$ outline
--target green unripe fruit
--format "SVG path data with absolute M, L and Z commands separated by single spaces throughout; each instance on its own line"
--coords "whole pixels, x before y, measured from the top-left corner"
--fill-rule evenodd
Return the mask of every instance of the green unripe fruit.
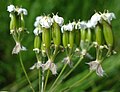
M 102 27 L 99 23 L 95 28 L 95 32 L 96 42 L 99 44 L 97 45 L 101 45 L 103 41 L 103 34 L 102 30 L 103 32 Z
M 15 14 L 12 13 L 10 16 L 11 17 L 10 26 L 10 30 L 12 34 L 14 30 L 15 32 L 16 26 L 16 19 Z
M 74 31 L 75 30 L 69 32 L 69 40 L 70 48 L 73 48 L 74 42 Z
M 103 20 L 102 22 L 103 26 L 103 30 L 104 36 L 106 43 L 109 47 L 112 47 L 113 45 L 113 36 L 112 29 L 110 24 L 107 24 L 109 23 Z
M 46 49 L 50 48 L 51 42 L 51 33 L 49 29 L 43 28 L 42 39 L 42 40 L 45 45 Z
M 37 35 L 36 34 L 34 41 L 34 48 L 40 48 L 41 46 L 41 40 L 39 36 Z
M 74 36 L 76 46 L 79 47 L 80 43 L 80 30 L 75 30 L 75 38 Z
M 25 22 L 23 16 L 23 14 L 21 14 L 20 19 L 20 26 L 22 29 L 23 32 L 25 27 Z
M 92 38 L 92 36 L 91 29 L 87 29 L 86 40 L 87 42 L 91 42 Z
M 61 33 L 60 26 L 56 23 L 54 22 L 52 30 L 52 36 L 55 46 L 59 46 L 61 42 Z
M 81 40 L 85 41 L 86 37 L 86 30 L 85 29 L 81 29 Z
M 64 31 L 63 34 L 62 39 L 64 48 L 65 46 L 65 49 L 68 45 L 69 38 L 68 31 Z

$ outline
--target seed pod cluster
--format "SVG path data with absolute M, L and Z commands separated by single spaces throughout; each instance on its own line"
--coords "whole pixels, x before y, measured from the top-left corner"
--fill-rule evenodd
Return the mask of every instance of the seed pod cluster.
M 72 22 L 65 25 L 65 24 L 63 25 L 64 20 L 62 19 L 64 18 L 57 16 L 59 15 L 53 15 L 53 18 L 52 18 L 49 16 L 40 16 L 36 18 L 35 27 L 36 27 L 34 31 L 35 35 L 41 34 L 42 32 L 42 43 L 46 49 L 50 49 L 53 45 L 57 47 L 59 47 L 61 45 L 65 48 L 73 49 L 74 47 L 74 46 L 78 48 L 83 50 L 87 50 L 93 42 L 96 42 L 98 46 L 102 46 L 106 45 L 111 48 L 112 48 L 113 44 L 113 35 L 110 22 L 109 20 L 104 18 L 104 15 L 105 17 L 106 13 L 101 14 L 97 13 L 95 13 L 88 22 L 84 21 Z M 42 29 L 39 29 L 39 25 L 40 27 Z M 107 14 L 109 14 L 108 12 Z

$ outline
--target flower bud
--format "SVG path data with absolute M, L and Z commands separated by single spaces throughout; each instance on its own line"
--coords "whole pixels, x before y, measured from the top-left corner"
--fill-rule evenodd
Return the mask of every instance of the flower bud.
M 41 46 L 41 40 L 39 36 L 37 35 L 36 34 L 34 41 L 34 48 L 38 48 L 38 50 Z

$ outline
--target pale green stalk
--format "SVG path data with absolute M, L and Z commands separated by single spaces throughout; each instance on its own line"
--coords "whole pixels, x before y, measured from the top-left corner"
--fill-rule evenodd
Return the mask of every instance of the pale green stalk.
M 19 52 L 19 57 L 22 68 L 26 78 L 29 84 L 32 91 L 32 92 L 36 92 L 35 91 L 31 83 L 26 71 L 22 60 L 21 52 Z

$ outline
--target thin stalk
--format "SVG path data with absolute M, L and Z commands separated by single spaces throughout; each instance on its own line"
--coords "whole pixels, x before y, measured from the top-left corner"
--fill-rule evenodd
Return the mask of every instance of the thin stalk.
M 94 71 L 90 71 L 88 74 L 81 79 L 76 82 L 70 86 L 63 89 L 62 92 L 66 91 L 70 89 L 79 85 L 80 85 L 80 83 L 90 76 L 93 72 Z
M 44 88 L 44 92 L 45 92 L 47 84 L 48 78 L 49 78 L 50 70 L 49 71 L 48 69 L 47 74 L 45 81 Z
M 81 58 L 79 60 L 75 65 L 76 66 L 72 66 L 74 67 L 62 78 L 57 84 L 56 86 L 55 84 L 55 86 L 52 90 L 51 92 L 61 83 L 64 79 L 68 77 L 71 72 L 78 66 L 83 59 L 83 56 L 81 56 Z
M 42 70 L 38 69 L 38 80 L 39 88 L 39 92 L 40 92 L 41 88 L 41 71 Z M 38 62 L 42 61 L 41 60 L 41 57 L 37 54 L 39 53 L 36 53 L 36 57 Z
M 49 92 L 53 92 L 53 90 L 51 90 L 55 85 L 56 84 L 58 80 L 61 76 L 65 69 L 67 65 L 68 64 L 65 64 L 62 69 L 58 76 L 52 85 L 50 89 L 51 91 Z
M 32 91 L 35 92 L 35 90 L 34 90 L 29 78 L 26 71 L 23 63 L 22 58 L 21 52 L 19 52 L 19 57 L 22 68 L 27 80 L 29 84 Z
M 83 59 L 83 56 L 81 56 L 81 58 L 79 60 L 71 69 L 64 77 L 62 80 L 63 80 L 68 77 L 73 70 L 78 66 Z
M 44 71 L 42 71 L 42 81 L 41 88 L 41 92 L 44 92 Z

